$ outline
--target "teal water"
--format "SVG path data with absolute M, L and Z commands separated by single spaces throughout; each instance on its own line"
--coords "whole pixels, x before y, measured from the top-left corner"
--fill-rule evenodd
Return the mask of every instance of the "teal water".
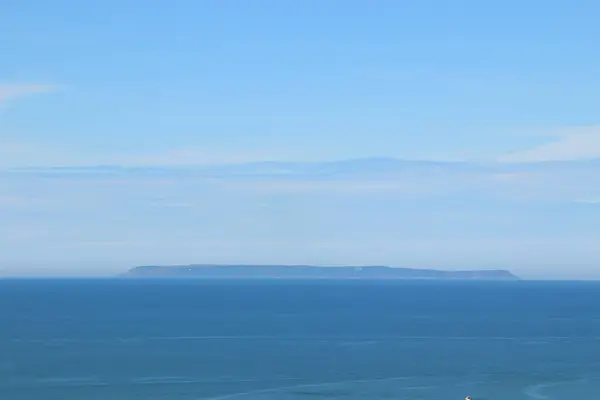
M 591 398 L 600 392 L 600 283 L 555 282 L 457 283 L 431 282 L 339 282 L 128 280 L 0 280 L 0 396 L 9 400 L 164 399 L 176 400 L 335 399 L 397 399 L 418 400 L 462 399 L 469 394 L 474 400 Z

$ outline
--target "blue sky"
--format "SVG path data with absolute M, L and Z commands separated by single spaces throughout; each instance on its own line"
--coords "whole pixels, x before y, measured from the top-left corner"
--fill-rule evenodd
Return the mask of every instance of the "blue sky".
M 600 54 L 597 50 L 599 3 L 594 1 L 342 1 L 126 1 L 22 1 L 4 6 L 0 18 L 0 237 L 7 246 L 0 257 L 0 268 L 11 273 L 74 271 L 81 274 L 109 273 L 138 263 L 221 262 L 352 264 L 367 263 L 447 268 L 506 267 L 532 277 L 600 278 L 600 219 L 600 163 L 586 161 L 600 158 Z M 431 163 L 386 166 L 375 160 L 327 169 L 323 162 L 376 157 L 427 161 Z M 279 161 L 264 171 L 250 164 L 232 169 L 226 164 Z M 86 168 L 99 165 L 128 167 L 119 172 Z M 57 166 L 75 167 L 68 171 L 52 171 Z M 313 167 L 299 166 L 295 162 L 310 162 Z

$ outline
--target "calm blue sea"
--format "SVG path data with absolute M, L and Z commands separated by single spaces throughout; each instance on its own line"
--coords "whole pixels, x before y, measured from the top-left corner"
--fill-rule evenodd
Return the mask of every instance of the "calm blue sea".
M 600 283 L 552 282 L 457 283 L 431 282 L 353 282 L 145 280 L 0 280 L 0 397 L 9 400 L 77 400 L 166 399 L 173 400 L 338 399 L 382 399 L 461 400 L 468 395 L 477 400 L 593 399 L 600 395 Z

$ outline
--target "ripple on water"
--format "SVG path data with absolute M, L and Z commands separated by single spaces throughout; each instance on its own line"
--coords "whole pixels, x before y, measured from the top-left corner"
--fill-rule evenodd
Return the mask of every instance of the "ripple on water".
M 585 379 L 567 382 L 542 382 L 529 385 L 503 382 L 502 379 L 486 381 L 479 380 L 454 382 L 448 378 L 440 379 L 432 379 L 399 377 L 389 378 L 357 380 L 290 385 L 247 391 L 234 392 L 207 398 L 203 400 L 275 400 L 324 399 L 331 400 L 336 399 L 359 400 L 376 399 L 430 400 L 443 398 L 460 400 L 468 395 L 477 400 L 493 400 L 510 398 L 516 400 L 557 400 L 575 396 L 587 398 L 591 394 L 600 392 L 600 381 L 596 379 Z
M 600 377 L 585 377 L 580 379 L 564 381 L 542 383 L 528 386 L 524 391 L 528 399 L 537 400 L 560 400 L 568 398 L 589 398 L 593 395 L 600 393 Z

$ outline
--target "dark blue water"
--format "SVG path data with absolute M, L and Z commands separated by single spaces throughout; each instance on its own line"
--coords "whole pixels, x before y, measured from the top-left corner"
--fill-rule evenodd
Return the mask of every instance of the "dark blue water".
M 600 393 L 600 283 L 513 282 L 509 283 L 355 282 L 241 282 L 106 280 L 5 280 L 0 281 L 0 395 L 9 400 L 164 399 L 241 399 L 460 399 L 470 394 L 475 400 L 592 398 Z

